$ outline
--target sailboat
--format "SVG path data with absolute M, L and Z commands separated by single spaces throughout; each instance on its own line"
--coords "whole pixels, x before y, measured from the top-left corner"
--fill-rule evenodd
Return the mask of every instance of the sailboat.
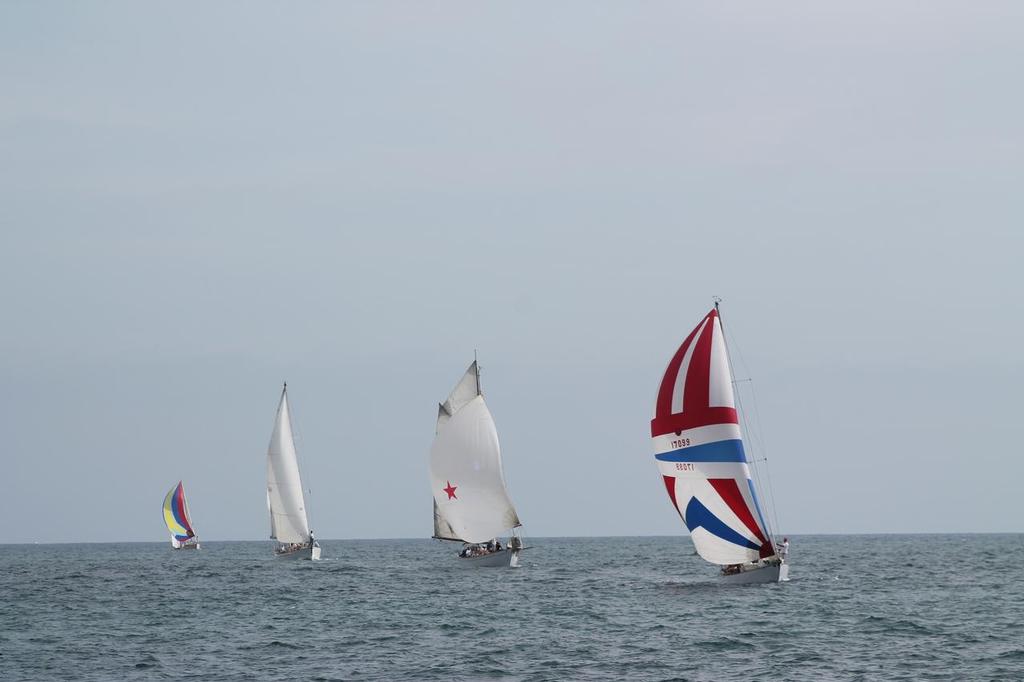
M 270 514 L 271 538 L 278 542 L 274 550 L 274 557 L 319 560 L 322 551 L 309 527 L 292 430 L 286 382 L 282 391 L 267 455 L 267 503 Z
M 187 502 L 185 496 L 182 482 L 180 482 L 168 492 L 163 501 L 162 512 L 163 519 L 171 536 L 171 546 L 175 549 L 200 549 L 200 542 L 192 527 Z
M 704 560 L 721 567 L 721 580 L 728 583 L 762 583 L 788 580 L 789 565 L 779 554 L 763 515 L 744 449 L 728 354 L 716 299 L 715 306 L 686 338 L 673 356 L 663 376 L 657 396 L 651 430 L 656 460 L 670 499 L 690 533 L 696 551 Z
M 478 362 L 474 360 L 446 400 L 439 404 L 435 437 L 430 453 L 430 480 L 433 494 L 434 538 L 464 543 L 457 564 L 463 566 L 517 566 L 523 545 L 517 530 L 521 524 L 509 496 L 504 478 L 499 444 L 495 424 L 481 392 Z M 510 530 L 512 535 L 503 547 L 497 537 Z

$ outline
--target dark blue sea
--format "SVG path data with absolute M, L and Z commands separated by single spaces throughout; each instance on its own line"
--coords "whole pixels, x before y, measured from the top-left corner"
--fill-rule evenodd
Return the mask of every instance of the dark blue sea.
M 322 541 L 326 560 L 317 563 L 274 560 L 268 543 L 204 541 L 201 552 L 174 552 L 166 544 L 0 545 L 0 677 L 4 680 L 465 680 L 1024 680 L 1024 535 L 811 536 L 791 538 L 792 581 L 780 585 L 726 586 L 715 583 L 714 569 L 694 555 L 688 538 L 530 538 L 520 569 L 464 569 L 456 566 L 453 546 L 427 540 Z

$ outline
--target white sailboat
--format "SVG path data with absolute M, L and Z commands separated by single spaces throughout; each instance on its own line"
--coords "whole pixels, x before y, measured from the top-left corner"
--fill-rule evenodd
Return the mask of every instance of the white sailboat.
M 478 363 L 474 360 L 445 402 L 439 405 L 435 438 L 430 453 L 430 478 L 433 494 L 434 538 L 465 543 L 457 561 L 460 566 L 517 566 L 523 545 L 517 529 L 521 524 L 508 494 L 504 478 L 499 444 L 495 424 L 481 392 Z M 497 538 L 507 531 L 512 532 L 508 542 L 503 546 Z
M 779 553 L 761 508 L 744 449 L 727 350 L 716 301 L 715 306 L 686 338 L 669 363 L 660 385 L 651 426 L 655 457 L 670 499 L 689 531 L 696 551 L 704 560 L 721 567 L 721 580 L 730 583 L 762 583 L 788 580 L 789 564 Z
M 287 384 L 285 383 L 276 415 L 274 427 L 267 454 L 267 503 L 270 514 L 271 538 L 278 542 L 274 550 L 274 557 L 319 560 L 321 549 L 309 526 L 297 460 L 297 454 L 294 442 L 287 393 Z

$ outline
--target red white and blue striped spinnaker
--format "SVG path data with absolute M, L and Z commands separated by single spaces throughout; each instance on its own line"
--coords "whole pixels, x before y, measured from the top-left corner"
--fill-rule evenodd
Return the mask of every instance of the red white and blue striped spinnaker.
M 686 338 L 669 363 L 659 388 L 651 429 L 656 459 L 670 498 L 690 532 L 697 552 L 707 561 L 721 565 L 742 563 L 775 555 L 757 498 L 743 446 L 726 348 L 718 312 L 713 308 Z

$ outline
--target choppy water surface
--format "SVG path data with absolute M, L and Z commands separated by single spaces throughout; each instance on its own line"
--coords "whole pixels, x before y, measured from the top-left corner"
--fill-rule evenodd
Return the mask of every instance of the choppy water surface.
M 326 562 L 274 561 L 267 543 L 206 543 L 200 552 L 174 552 L 162 544 L 1 546 L 0 677 L 6 680 L 89 679 L 345 680 L 349 679 L 696 680 L 764 679 L 799 680 L 899 680 L 1024 679 L 1024 535 L 966 536 L 818 536 L 793 539 L 793 580 L 786 584 L 740 587 L 715 584 L 713 569 L 695 556 L 686 538 L 578 538 L 529 540 L 521 569 L 463 569 L 456 566 L 452 546 L 428 541 L 322 541 Z

